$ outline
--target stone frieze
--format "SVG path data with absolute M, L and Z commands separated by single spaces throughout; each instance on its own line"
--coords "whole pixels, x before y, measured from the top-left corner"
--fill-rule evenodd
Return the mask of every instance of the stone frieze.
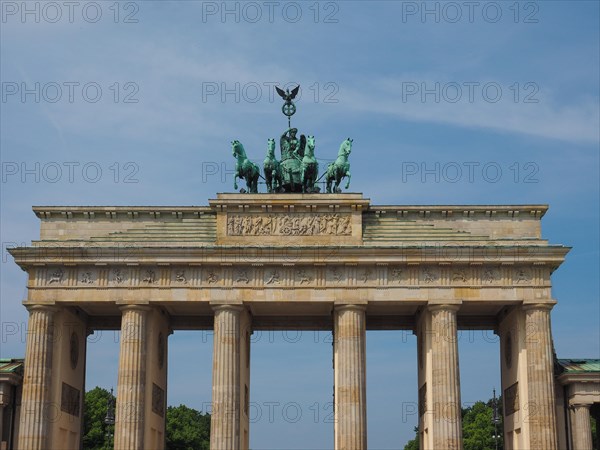
M 29 286 L 33 288 L 55 289 L 60 288 L 191 288 L 259 288 L 263 289 L 291 287 L 295 288 L 352 287 L 387 288 L 418 286 L 426 288 L 431 287 L 505 287 L 550 286 L 550 270 L 544 266 L 516 266 L 494 265 L 465 266 L 426 264 L 389 264 L 385 263 L 367 264 L 351 264 L 335 263 L 318 265 L 298 264 L 271 265 L 267 264 L 229 265 L 204 264 L 200 265 L 144 265 L 134 266 L 120 265 L 99 267 L 95 266 L 55 266 L 39 267 L 32 271 Z
M 308 214 L 298 213 L 294 214 L 275 213 L 271 214 L 227 214 L 227 235 L 232 236 L 347 236 L 352 235 L 352 219 L 350 214 L 326 214 L 322 213 Z

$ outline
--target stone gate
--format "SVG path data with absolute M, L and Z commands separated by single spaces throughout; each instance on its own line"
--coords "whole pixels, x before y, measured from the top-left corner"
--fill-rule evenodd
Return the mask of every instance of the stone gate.
M 115 434 L 115 449 L 164 449 L 165 441 L 168 336 L 176 329 L 214 329 L 211 448 L 215 450 L 247 449 L 249 444 L 250 333 L 265 329 L 332 330 L 334 334 L 335 449 L 361 450 L 367 446 L 365 330 L 400 329 L 413 330 L 417 338 L 417 356 L 420 440 L 422 449 L 462 449 L 457 331 L 463 328 L 493 329 L 499 335 L 505 418 L 505 449 L 553 450 L 558 446 L 550 314 L 552 309 L 551 274 L 563 261 L 569 248 L 550 244 L 541 237 L 541 220 L 548 207 L 544 205 L 421 206 L 373 205 L 362 194 L 219 194 L 205 206 L 33 207 L 41 222 L 40 238 L 29 247 L 10 250 L 16 261 L 28 274 L 29 322 L 18 449 L 80 448 L 87 336 L 95 330 L 121 329 Z

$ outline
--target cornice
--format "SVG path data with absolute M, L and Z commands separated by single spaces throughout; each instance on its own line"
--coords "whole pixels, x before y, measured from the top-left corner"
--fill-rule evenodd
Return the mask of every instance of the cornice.
M 397 246 L 376 247 L 372 246 L 255 246 L 149 247 L 129 245 L 109 247 L 81 246 L 65 246 L 23 247 L 7 249 L 17 264 L 24 269 L 28 267 L 61 264 L 72 265 L 149 264 L 213 264 L 217 263 L 240 264 L 321 264 L 326 263 L 395 264 L 484 265 L 546 265 L 552 268 L 558 267 L 564 260 L 571 247 L 561 246 L 471 246 L 465 245 Z M 460 252 L 451 251 L 460 247 Z
M 214 210 L 207 206 L 33 206 L 32 209 L 38 218 L 43 219 L 74 219 L 97 220 L 115 219 L 120 217 L 132 219 L 147 217 L 156 218 L 167 217 L 182 218 L 183 216 L 196 217 L 206 214 L 214 214 Z
M 576 383 L 600 383 L 600 372 L 586 372 L 570 373 L 566 372 L 558 376 L 558 381 L 563 385 L 568 385 Z
M 120 218 L 196 217 L 229 209 L 264 209 L 292 207 L 302 201 L 302 207 L 311 206 L 315 208 L 324 208 L 347 207 L 369 213 L 395 215 L 405 217 L 460 219 L 470 218 L 511 219 L 541 219 L 549 209 L 547 204 L 493 205 L 370 205 L 369 201 L 358 194 L 339 194 L 330 196 L 323 194 L 266 196 L 262 194 L 255 195 L 223 194 L 219 198 L 209 200 L 209 206 L 67 206 L 32 206 L 33 211 L 39 219 L 73 219 L 102 220 Z

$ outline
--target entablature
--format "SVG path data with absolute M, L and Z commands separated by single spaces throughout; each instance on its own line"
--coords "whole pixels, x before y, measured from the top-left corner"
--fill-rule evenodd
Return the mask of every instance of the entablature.
M 308 264 L 302 261 L 272 262 L 208 262 L 188 264 L 182 262 L 156 263 L 117 262 L 110 264 L 54 264 L 50 263 L 31 266 L 29 270 L 29 289 L 68 289 L 107 288 L 120 289 L 143 288 L 181 288 L 224 289 L 233 288 L 266 289 L 274 288 L 291 289 L 421 288 L 435 288 L 550 287 L 551 268 L 545 264 L 526 264 L 521 262 L 506 264 L 493 262 L 485 264 L 425 262 L 408 263 L 402 262 L 383 263 L 374 261 L 350 262 L 334 261 Z
M 185 247 L 148 247 L 126 244 L 114 247 L 58 245 L 54 246 L 9 248 L 8 250 L 22 268 L 26 270 L 30 267 L 57 264 L 78 265 L 87 264 L 98 265 L 131 264 L 143 265 L 154 264 L 234 264 L 238 265 L 269 264 L 392 264 L 487 265 L 545 265 L 552 271 L 562 263 L 570 248 L 562 246 L 528 245 L 517 246 L 497 245 L 472 246 L 453 243 L 439 243 L 432 245 L 404 245 L 369 247 L 362 246 L 308 245 L 286 246 L 235 245 L 219 246 Z

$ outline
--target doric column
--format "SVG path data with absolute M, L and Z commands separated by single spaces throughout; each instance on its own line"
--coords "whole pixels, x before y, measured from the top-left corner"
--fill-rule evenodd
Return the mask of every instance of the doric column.
M 461 407 L 457 325 L 457 317 L 458 305 L 429 305 L 428 308 L 431 314 L 431 324 L 432 332 L 431 347 L 432 355 L 431 359 L 432 367 L 431 384 L 433 408 L 433 425 L 432 436 L 434 449 L 446 449 L 453 450 L 462 449 Z
M 144 450 L 144 428 L 146 369 L 146 337 L 147 317 L 150 307 L 138 305 L 129 305 L 121 308 L 122 313 L 121 326 L 121 340 L 118 376 L 116 414 L 114 443 L 115 449 L 126 450 Z
M 573 450 L 592 450 L 593 446 L 592 439 L 592 435 L 590 423 L 590 404 L 575 404 L 570 406 L 571 425 L 573 446 Z
M 596 423 L 596 435 L 595 437 L 597 446 L 600 447 L 600 404 L 596 404 L 595 407 L 595 412 L 594 416 Z
M 0 448 L 2 445 L 4 430 L 3 426 L 4 416 L 4 412 L 5 406 L 8 406 L 10 401 L 10 396 L 9 392 L 7 388 L 10 388 L 9 384 L 0 382 Z
M 211 439 L 210 450 L 240 450 L 240 404 L 240 337 L 241 333 L 240 318 L 243 307 L 239 305 L 218 305 L 213 307 L 214 313 L 213 383 L 212 392 Z
M 10 416 L 10 405 L 12 400 L 11 395 L 12 389 L 12 385 L 7 382 L 0 382 L 0 448 L 2 445 L 4 430 L 3 426 L 4 418 L 4 411 L 6 407 L 6 410 Z
M 557 448 L 556 411 L 556 404 L 554 386 L 553 353 L 550 320 L 550 311 L 553 305 L 543 304 L 535 304 L 531 305 L 524 305 L 527 359 L 527 379 L 529 395 L 529 404 L 534 405 L 535 413 L 531 413 L 529 418 L 530 430 L 530 450 L 553 450 Z
M 29 316 L 22 395 L 18 444 L 17 448 L 21 450 L 44 450 L 48 448 L 47 440 L 48 434 L 48 423 L 50 395 L 54 324 L 54 316 L 56 309 L 49 306 L 36 305 L 28 307 Z
M 335 421 L 334 446 L 336 450 L 359 450 L 367 448 L 366 384 L 366 322 L 365 305 L 341 305 L 334 308 L 334 364 L 335 378 L 334 382 L 335 394 Z

